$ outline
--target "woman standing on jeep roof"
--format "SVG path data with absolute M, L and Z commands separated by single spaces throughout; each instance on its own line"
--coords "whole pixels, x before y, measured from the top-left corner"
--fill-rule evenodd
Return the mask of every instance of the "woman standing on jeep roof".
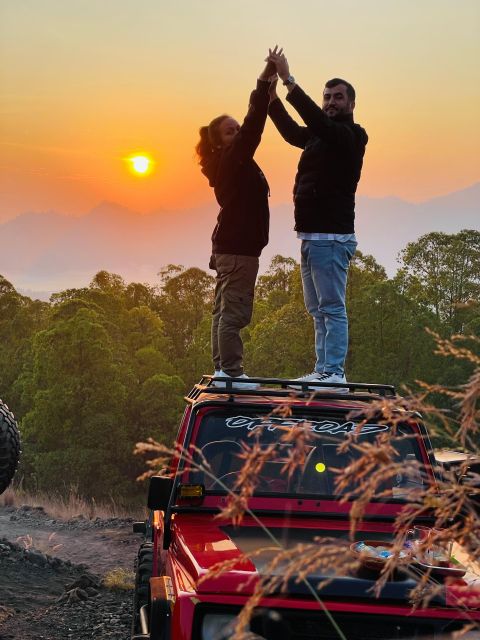
M 200 140 L 196 147 L 202 169 L 214 191 L 220 210 L 212 237 L 212 255 L 209 266 L 217 271 L 217 277 L 212 322 L 212 354 L 216 377 L 234 377 L 247 378 L 243 371 L 243 345 L 239 331 L 250 323 L 253 307 L 254 290 L 261 251 L 268 242 L 269 225 L 268 184 L 262 171 L 252 158 L 260 142 L 268 111 L 270 83 L 276 76 L 274 63 L 268 62 L 258 79 L 256 89 L 251 93 L 249 108 L 242 125 L 228 115 L 221 115 L 199 130 Z M 238 383 L 238 388 L 247 389 L 257 388 L 257 383 Z M 216 386 L 224 386 L 223 382 L 215 382 Z

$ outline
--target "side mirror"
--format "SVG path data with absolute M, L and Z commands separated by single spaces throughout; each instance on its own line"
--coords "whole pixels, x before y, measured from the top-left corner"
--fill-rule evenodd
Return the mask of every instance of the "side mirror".
M 463 478 L 462 471 L 462 465 L 469 464 L 469 467 L 471 461 L 469 455 L 463 452 L 445 450 L 440 451 L 434 451 L 434 455 L 438 473 L 441 480 L 445 480 L 449 473 L 452 472 L 456 478 L 458 482 L 462 482 Z
M 173 479 L 165 476 L 152 476 L 150 480 L 147 503 L 148 508 L 152 510 L 159 510 L 166 511 L 169 501 L 173 486 Z
M 480 459 L 477 455 L 460 452 L 450 451 L 435 451 L 434 453 L 440 478 L 445 480 L 447 472 L 453 472 L 459 483 L 467 486 L 467 490 L 471 505 L 477 515 L 480 515 Z M 462 519 L 462 514 L 458 517 Z

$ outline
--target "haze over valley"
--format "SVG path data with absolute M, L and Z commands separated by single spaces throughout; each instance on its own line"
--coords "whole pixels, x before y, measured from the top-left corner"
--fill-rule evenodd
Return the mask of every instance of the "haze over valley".
M 119 274 L 127 281 L 158 283 L 157 272 L 166 264 L 178 264 L 208 269 L 211 235 L 219 208 L 213 203 L 201 207 L 175 211 L 159 210 L 149 214 L 140 214 L 114 203 L 103 202 L 83 216 L 73 217 L 57 212 L 32 212 L 22 214 L 1 224 L 2 250 L 0 254 L 0 272 L 19 290 L 32 297 L 47 298 L 52 291 L 88 285 L 95 273 L 103 269 Z M 356 222 L 359 250 L 372 255 L 385 267 L 389 276 L 393 276 L 398 268 L 397 255 L 408 243 L 431 231 L 455 233 L 463 229 L 478 229 L 480 217 L 480 182 L 468 188 L 420 203 L 411 203 L 395 197 L 379 198 L 358 196 Z M 286 203 L 272 207 L 270 240 L 261 257 L 261 270 L 268 268 L 271 258 L 277 254 L 299 258 L 299 243 L 293 230 L 293 204 Z

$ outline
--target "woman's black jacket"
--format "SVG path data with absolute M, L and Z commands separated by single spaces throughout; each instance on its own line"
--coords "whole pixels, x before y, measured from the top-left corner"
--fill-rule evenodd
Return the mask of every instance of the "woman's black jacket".
M 264 174 L 253 159 L 254 154 L 260 142 L 267 115 L 269 99 L 268 90 L 270 82 L 258 80 L 256 89 L 251 94 L 248 112 L 231 145 L 216 152 L 211 160 L 202 169 L 214 190 L 217 201 L 221 207 L 212 236 L 212 253 L 260 256 L 262 249 L 268 243 L 269 227 L 269 208 L 268 204 L 269 188 Z

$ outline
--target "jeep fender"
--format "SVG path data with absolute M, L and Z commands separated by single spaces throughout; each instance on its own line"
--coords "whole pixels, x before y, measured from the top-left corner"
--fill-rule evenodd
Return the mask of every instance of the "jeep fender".
M 173 606 L 175 601 L 172 584 L 170 577 L 166 576 L 154 577 L 150 579 L 150 591 L 151 595 L 150 606 L 150 640 L 171 640 L 171 623 Z

